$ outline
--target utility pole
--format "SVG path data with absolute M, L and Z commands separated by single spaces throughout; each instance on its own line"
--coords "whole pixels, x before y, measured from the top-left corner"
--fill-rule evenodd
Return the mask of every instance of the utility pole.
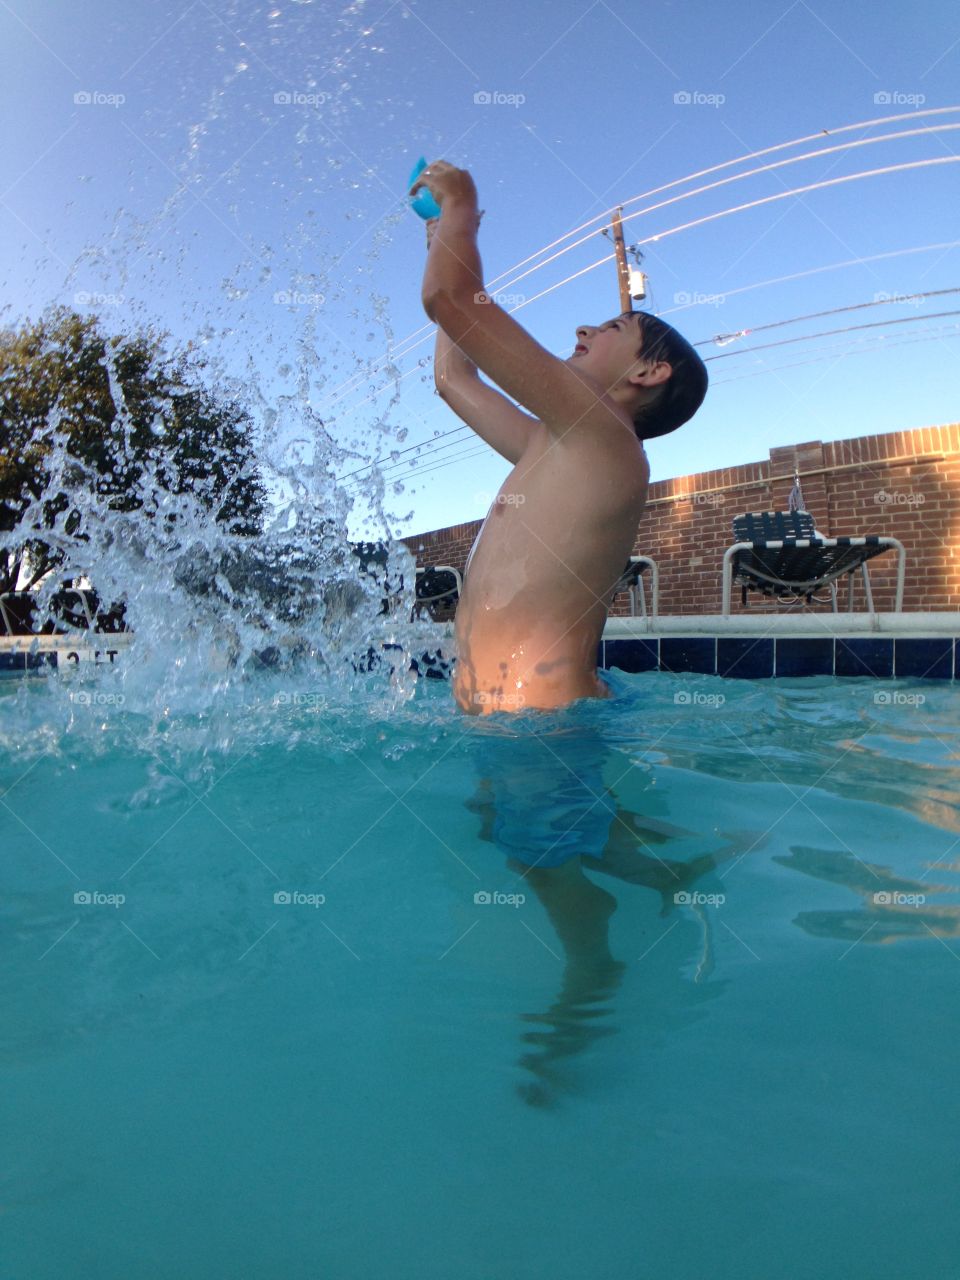
M 630 276 L 626 255 L 622 226 L 622 205 L 615 210 L 612 219 L 612 233 L 617 265 L 621 314 L 631 313 L 633 309 L 630 284 Z

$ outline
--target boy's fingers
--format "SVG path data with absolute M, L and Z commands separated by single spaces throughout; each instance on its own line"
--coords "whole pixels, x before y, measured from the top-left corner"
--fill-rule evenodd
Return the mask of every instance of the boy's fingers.
M 413 195 L 421 188 L 427 185 L 426 181 L 427 177 L 431 175 L 431 166 L 427 166 L 418 176 L 416 180 L 410 188 L 408 194 Z

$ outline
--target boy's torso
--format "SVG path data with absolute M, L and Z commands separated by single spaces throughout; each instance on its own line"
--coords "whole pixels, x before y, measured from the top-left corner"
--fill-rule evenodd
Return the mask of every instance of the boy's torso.
M 604 696 L 607 691 L 596 675 L 596 653 L 614 587 L 631 553 L 646 494 L 649 471 L 641 444 L 626 431 L 590 437 L 586 433 L 558 441 L 541 424 L 491 507 L 467 563 L 463 591 L 456 615 L 457 661 L 453 692 L 461 709 L 471 713 L 561 706 L 579 697 Z

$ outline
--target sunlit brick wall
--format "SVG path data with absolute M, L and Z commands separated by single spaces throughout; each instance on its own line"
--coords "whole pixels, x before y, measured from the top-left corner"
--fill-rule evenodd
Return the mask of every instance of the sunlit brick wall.
M 786 510 L 795 467 L 799 469 L 805 503 L 820 531 L 833 536 L 874 534 L 899 538 L 907 549 L 907 578 L 904 609 L 925 611 L 960 609 L 960 423 L 826 443 L 817 441 L 772 449 L 766 461 L 652 483 L 633 552 L 655 558 L 660 570 L 660 613 L 672 615 L 720 612 L 723 551 L 732 543 L 732 518 L 749 511 Z M 419 565 L 448 564 L 462 570 L 482 522 L 475 521 L 405 538 Z M 895 580 L 895 556 L 889 552 L 869 562 L 876 607 L 892 608 Z M 612 614 L 629 614 L 629 600 L 624 593 L 615 599 Z M 749 609 L 775 608 L 752 596 Z M 739 593 L 735 593 L 733 611 L 740 611 Z

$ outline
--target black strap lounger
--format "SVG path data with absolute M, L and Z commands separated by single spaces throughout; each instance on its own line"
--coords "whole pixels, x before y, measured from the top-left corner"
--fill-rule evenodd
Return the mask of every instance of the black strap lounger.
M 631 616 L 636 616 L 639 601 L 641 616 L 648 617 L 648 612 L 642 579 L 645 570 L 650 570 L 650 615 L 654 618 L 658 617 L 659 601 L 659 576 L 657 564 L 653 559 L 643 556 L 631 556 L 614 589 L 614 595 L 624 591 L 629 591 L 631 606 Z
M 441 603 L 452 605 L 457 604 L 462 588 L 462 578 L 460 573 L 450 565 L 418 567 L 416 571 L 415 593 L 416 601 L 411 616 L 411 622 L 414 616 L 419 616 L 424 606 Z
M 33 634 L 37 609 L 37 600 L 34 594 L 28 591 L 14 591 L 0 594 L 0 634 L 11 636 L 20 636 Z
M 897 550 L 898 564 L 894 611 L 901 612 L 905 572 L 905 552 L 902 543 L 893 537 L 869 536 L 828 538 L 815 529 L 813 517 L 806 511 L 769 511 L 743 515 L 733 520 L 735 543 L 724 553 L 722 614 L 730 614 L 732 587 L 740 585 L 742 605 L 746 605 L 748 592 L 755 591 L 785 603 L 830 603 L 837 612 L 837 580 L 846 574 L 848 582 L 847 608 L 853 609 L 853 574 L 861 568 L 868 612 L 875 612 L 866 561 L 891 549 Z

